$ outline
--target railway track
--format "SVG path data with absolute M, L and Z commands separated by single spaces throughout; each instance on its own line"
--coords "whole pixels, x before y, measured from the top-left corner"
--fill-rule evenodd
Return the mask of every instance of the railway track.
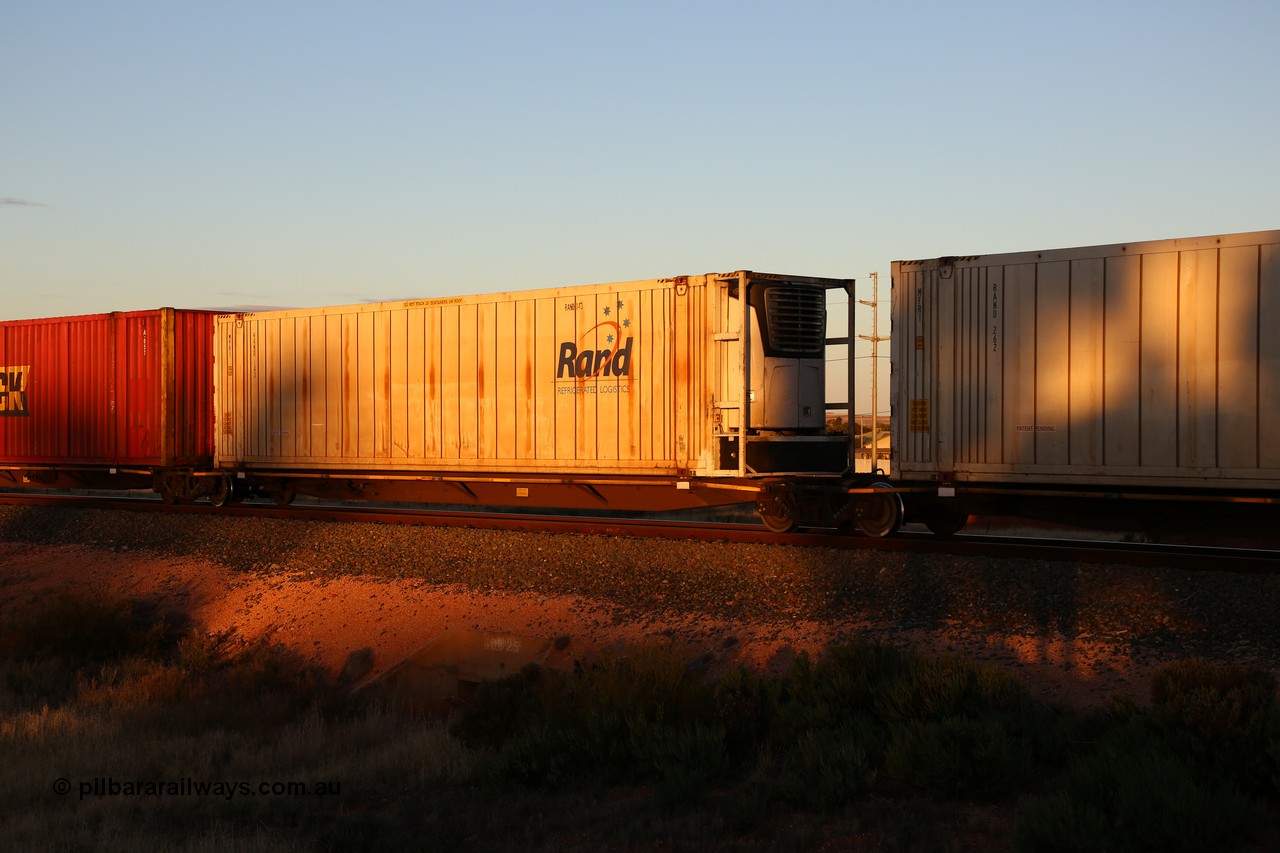
M 0 505 L 54 506 L 134 512 L 153 512 L 250 516 L 313 521 L 419 525 L 532 532 L 670 539 L 881 551 L 888 553 L 950 554 L 964 558 L 1025 559 L 1225 571 L 1280 571 L 1280 542 L 1274 547 L 1243 547 L 1212 544 L 1167 544 L 1037 535 L 958 534 L 947 538 L 908 529 L 891 538 L 873 538 L 831 529 L 805 529 L 789 534 L 774 534 L 758 524 L 591 516 L 576 516 L 309 503 L 283 507 L 270 503 L 250 503 L 216 508 L 204 502 L 170 505 L 155 498 L 32 493 L 0 493 Z

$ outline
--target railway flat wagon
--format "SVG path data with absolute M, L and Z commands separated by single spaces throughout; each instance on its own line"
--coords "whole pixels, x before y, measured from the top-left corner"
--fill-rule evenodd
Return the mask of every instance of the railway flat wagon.
M 840 474 L 848 464 L 847 436 L 825 436 L 826 290 L 851 286 L 846 280 L 739 272 L 530 291 L 222 316 L 216 321 L 216 465 L 237 483 L 287 501 L 298 492 L 321 496 L 509 506 L 664 509 L 753 500 L 761 479 L 797 474 Z
M 211 387 L 213 313 L 162 308 L 154 310 L 0 322 L 0 478 L 21 487 L 94 488 L 183 488 L 190 472 L 210 469 L 213 450 Z
M 894 262 L 893 267 L 893 355 L 894 465 L 897 478 L 907 486 L 924 484 L 914 499 L 915 513 L 946 529 L 962 522 L 963 511 L 997 499 L 1086 495 L 1121 500 L 1267 503 L 1280 497 L 1280 283 L 1280 230 L 1067 249 Z

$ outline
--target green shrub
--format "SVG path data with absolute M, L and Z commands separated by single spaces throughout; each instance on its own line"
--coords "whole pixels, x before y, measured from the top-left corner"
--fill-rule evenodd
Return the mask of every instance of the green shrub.
M 881 750 L 876 742 L 875 729 L 869 725 L 848 724 L 839 728 L 814 730 L 803 734 L 783 762 L 778 784 L 779 793 L 791 802 L 810 808 L 827 811 L 843 808 L 867 792 L 877 777 Z
M 1153 674 L 1151 688 L 1152 706 L 1159 717 L 1176 721 L 1209 737 L 1233 733 L 1267 712 L 1275 705 L 1276 682 L 1273 674 L 1260 668 L 1190 659 L 1167 664 Z
M 914 657 L 891 646 L 865 639 L 857 639 L 829 648 L 816 664 L 803 654 L 796 660 L 783 682 L 777 701 L 777 710 L 772 736 L 779 744 L 791 744 L 806 731 L 825 728 L 837 728 L 856 717 L 865 717 L 883 686 L 900 678 L 910 667 Z
M 782 680 L 737 667 L 722 674 L 712 689 L 713 718 L 726 732 L 726 747 L 731 755 L 744 759 L 755 754 L 759 746 L 771 737 L 775 728 L 783 693 Z
M 496 781 L 514 783 L 530 787 L 552 789 L 576 784 L 593 777 L 600 769 L 593 745 L 586 742 L 579 731 L 567 726 L 543 723 L 525 727 L 504 742 L 496 754 L 489 772 Z
M 534 726 L 533 719 L 545 717 L 543 702 L 539 701 L 535 685 L 541 678 L 550 676 L 550 672 L 535 664 L 530 664 L 517 673 L 501 679 L 480 683 L 466 706 L 453 723 L 451 731 L 459 739 L 473 746 L 499 746 L 520 729 Z
M 1122 722 L 1091 752 L 1072 764 L 1061 789 L 1047 796 L 1022 802 L 1016 832 L 1019 850 L 1191 851 L 1232 849 L 1246 842 L 1255 831 L 1257 812 L 1251 800 L 1231 786 L 1198 778 L 1194 767 L 1185 759 L 1169 752 L 1158 729 L 1139 719 Z
M 1216 663 L 1194 659 L 1169 664 L 1158 670 L 1152 677 L 1152 716 L 1160 725 L 1171 748 L 1190 757 L 1204 771 L 1219 779 L 1239 784 L 1256 793 L 1273 793 L 1277 791 L 1275 781 L 1280 765 L 1269 747 L 1280 713 L 1275 700 L 1277 684 L 1270 672 L 1254 667 Z
M 899 677 L 884 686 L 876 694 L 875 707 L 884 720 L 892 725 L 915 721 L 936 720 L 960 716 L 974 717 L 1021 708 L 1030 703 L 1023 684 L 1010 672 L 966 658 L 954 657 L 935 658 L 912 658 Z
M 1017 853 L 1103 853 L 1124 849 L 1115 842 L 1112 824 L 1100 809 L 1062 790 L 1049 795 L 1027 799 L 1019 803 L 1015 831 L 1014 846 Z
M 186 702 L 189 712 L 206 724 L 264 731 L 294 718 L 302 711 L 315 705 L 326 705 L 334 700 L 333 681 L 327 673 L 282 645 L 265 638 L 228 648 L 222 667 L 201 675 Z
M 724 726 L 717 722 L 713 691 L 704 675 L 693 668 L 682 651 L 670 645 L 641 646 L 629 654 L 607 656 L 566 674 L 532 666 L 513 677 L 481 686 L 455 723 L 453 733 L 469 743 L 497 746 L 496 776 L 509 781 L 544 785 L 625 780 L 657 780 L 677 791 L 690 790 L 721 774 L 729 759 Z M 673 750 L 693 749 L 690 765 L 676 768 Z
M 656 643 L 638 646 L 623 654 L 611 654 L 594 661 L 577 672 L 572 691 L 564 696 L 573 704 L 562 710 L 570 712 L 575 708 L 585 709 L 587 714 L 614 713 L 639 716 L 650 721 L 662 719 L 675 722 L 711 721 L 714 717 L 712 691 L 702 671 L 692 666 L 688 651 L 674 644 Z
M 943 799 L 988 801 L 1017 790 L 1027 782 L 1034 765 L 1032 749 L 1028 743 L 1008 731 L 1003 720 L 995 715 L 976 719 L 958 717 L 912 722 L 898 728 L 886 754 L 886 768 L 892 779 L 930 796 Z
M 638 761 L 644 777 L 655 780 L 658 800 L 667 806 L 688 805 L 698 801 L 713 784 L 725 778 L 730 766 L 724 728 L 718 725 L 695 723 L 675 726 L 658 723 L 639 723 L 632 725 L 630 733 L 632 750 Z
M 0 657 L 16 660 L 62 659 L 78 665 L 92 665 L 136 655 L 155 655 L 161 651 L 169 637 L 164 624 L 139 603 L 64 590 L 55 590 L 43 593 L 12 609 L 0 623 Z

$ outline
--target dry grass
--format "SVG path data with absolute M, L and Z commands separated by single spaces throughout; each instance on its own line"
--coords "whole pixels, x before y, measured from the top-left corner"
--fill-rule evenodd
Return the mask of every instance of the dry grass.
M 270 643 L 242 643 L 232 635 L 207 637 L 194 633 L 166 637 L 125 605 L 54 592 L 9 609 L 0 637 L 5 653 L 0 660 L 0 801 L 0 834 L 9 849 L 309 850 L 327 836 L 337 843 L 350 831 L 343 809 L 394 800 L 407 791 L 422 793 L 455 786 L 470 776 L 472 756 L 448 732 L 443 722 L 411 720 L 377 707 L 348 708 L 324 676 Z M 259 790 L 260 784 L 304 783 L 305 791 Z
M 1243 844 L 1272 831 L 1280 782 L 1280 715 L 1274 703 L 1274 682 L 1247 670 L 1191 663 L 1161 672 L 1152 711 L 1128 705 L 1086 721 L 1036 705 L 1012 676 L 959 657 L 926 658 L 867 641 L 852 641 L 813 663 L 802 657 L 784 679 L 738 670 L 713 676 L 681 648 L 665 643 L 620 650 L 569 673 L 531 666 L 517 676 L 484 686 L 455 726 L 354 702 L 336 681 L 278 645 L 177 627 L 137 604 L 53 592 L 9 604 L 0 623 L 0 831 L 8 850 L 315 850 L 378 847 L 450 850 L 678 849 L 735 850 L 879 848 L 884 850 L 1051 849 L 1066 836 L 1086 845 L 1120 837 L 1118 849 L 1141 849 L 1145 837 L 1199 843 L 1205 839 L 1167 817 L 1188 813 L 1212 791 L 1213 836 Z M 1252 757 L 1251 787 L 1239 789 L 1241 761 Z M 1181 781 L 1157 798 L 1149 795 L 1157 779 Z M 1130 792 L 1131 809 L 1110 805 L 1113 791 Z

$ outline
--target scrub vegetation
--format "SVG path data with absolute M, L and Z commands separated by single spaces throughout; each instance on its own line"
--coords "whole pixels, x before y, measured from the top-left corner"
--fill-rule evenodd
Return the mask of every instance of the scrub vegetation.
M 787 849 L 1117 851 L 1263 848 L 1279 839 L 1280 715 L 1273 678 L 1264 670 L 1190 660 L 1165 666 L 1153 679 L 1149 704 L 1119 698 L 1105 713 L 1073 714 L 1035 702 L 1012 674 L 960 657 L 927 658 L 868 640 L 851 640 L 814 661 L 803 656 L 781 677 L 744 670 L 714 672 L 674 643 L 643 645 L 562 670 L 533 665 L 503 680 L 482 684 L 464 708 L 448 719 L 421 717 L 359 699 L 362 695 L 267 640 L 247 644 L 234 635 L 209 635 L 135 602 L 55 591 L 8 603 L 0 619 L 0 833 L 10 849 L 329 850 L 376 847 L 441 850 L 768 850 Z

